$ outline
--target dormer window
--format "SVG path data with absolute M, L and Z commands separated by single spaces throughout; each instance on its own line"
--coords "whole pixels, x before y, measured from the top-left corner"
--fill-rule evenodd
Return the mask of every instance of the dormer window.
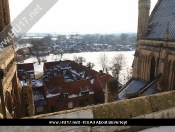
M 81 92 L 82 95 L 89 95 L 89 91 L 85 91 L 87 92 Z

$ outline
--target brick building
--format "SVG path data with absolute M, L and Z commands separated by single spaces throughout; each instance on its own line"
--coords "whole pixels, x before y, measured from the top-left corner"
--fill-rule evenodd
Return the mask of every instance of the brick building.
M 57 111 L 66 110 L 78 107 L 81 107 L 94 104 L 94 92 L 93 90 L 89 79 L 85 80 L 79 80 L 68 82 L 65 81 L 63 76 L 59 76 L 61 77 L 45 78 L 44 81 L 44 88 L 45 90 L 48 109 L 48 112 L 53 112 Z
M 44 87 L 42 86 L 38 87 L 33 87 L 33 95 L 35 110 L 35 115 L 40 114 L 47 113 L 48 111 L 47 103 L 45 94 Z
M 21 48 L 16 51 L 16 53 L 20 54 L 18 55 L 23 55 L 24 56 L 29 54 L 29 49 L 25 47 L 23 48 Z
M 97 72 L 89 68 L 70 60 L 65 61 L 49 62 L 44 63 L 43 70 L 44 74 L 43 78 L 39 80 L 35 80 L 33 63 L 21 64 L 17 64 L 18 70 L 18 76 L 22 83 L 23 88 L 22 93 L 22 100 L 27 100 L 28 97 L 29 99 L 26 104 L 24 102 L 22 103 L 23 113 L 24 116 L 28 116 L 33 114 L 33 107 L 35 110 L 35 115 L 71 109 L 100 103 L 104 103 L 105 99 L 105 90 L 106 84 L 110 79 L 114 79 L 109 75 L 101 72 Z M 32 110 L 27 111 L 25 105 Z
M 80 64 L 75 63 L 74 61 L 66 60 L 67 61 L 48 62 L 44 63 L 43 70 L 44 74 L 43 79 L 43 86 L 33 86 L 33 93 L 35 109 L 35 114 L 41 114 L 50 112 L 54 112 L 58 111 L 67 110 L 75 108 L 80 107 L 97 104 L 98 103 L 104 103 L 105 97 L 105 86 L 109 79 L 113 79 L 110 75 L 99 72 L 97 72 L 84 66 Z
M 22 80 L 26 80 L 30 78 L 33 79 L 35 79 L 35 76 L 33 63 L 25 63 L 23 64 L 17 64 L 17 74 L 19 79 Z

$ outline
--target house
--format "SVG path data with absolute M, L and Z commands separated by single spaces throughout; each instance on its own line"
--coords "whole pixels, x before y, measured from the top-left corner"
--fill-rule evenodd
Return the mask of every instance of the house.
M 113 78 L 111 75 L 100 72 L 95 71 L 87 67 L 70 60 L 65 60 L 67 61 L 48 62 L 44 63 L 43 72 L 44 70 L 44 75 L 45 75 L 49 78 L 55 78 L 59 77 L 62 82 L 65 82 L 66 88 L 69 83 L 83 83 L 84 83 L 84 80 L 89 81 L 89 85 L 88 86 L 94 93 L 94 97 L 95 103 L 104 103 L 104 99 L 105 99 L 104 95 L 105 91 L 105 85 L 108 81 L 109 79 Z M 73 86 L 76 86 L 74 85 L 72 86 L 71 86 L 74 90 Z M 85 84 L 84 86 L 81 87 L 85 87 Z
M 20 80 L 22 80 L 24 86 L 31 86 L 33 91 L 34 104 L 35 108 L 35 114 L 41 114 L 45 113 L 61 111 L 81 107 L 88 106 L 100 103 L 104 103 L 105 99 L 105 90 L 107 82 L 111 79 L 115 79 L 113 77 L 107 74 L 100 72 L 95 71 L 87 67 L 70 60 L 65 60 L 67 61 L 45 62 L 43 68 L 44 75 L 42 79 L 40 80 L 35 80 L 32 75 L 34 74 L 34 72 L 33 63 L 23 64 L 18 64 L 18 76 Z
M 29 49 L 25 47 L 23 48 L 21 48 L 16 51 L 17 54 L 22 55 L 24 56 L 29 54 Z
M 66 110 L 89 105 L 93 105 L 94 103 L 94 92 L 90 83 L 90 80 L 82 80 L 81 82 L 77 80 L 77 81 L 66 82 L 63 76 L 57 76 L 59 77 L 55 77 L 45 78 L 43 82 L 44 88 L 45 89 L 48 111 L 48 112 L 52 112 Z
M 26 63 L 22 64 L 17 64 L 17 75 L 19 79 L 25 81 L 30 78 L 33 79 L 35 79 L 35 76 L 33 63 Z
M 34 87 L 33 90 L 34 105 L 35 107 L 35 115 L 47 113 L 48 111 L 47 103 L 45 94 L 44 87 L 42 86 L 38 87 Z

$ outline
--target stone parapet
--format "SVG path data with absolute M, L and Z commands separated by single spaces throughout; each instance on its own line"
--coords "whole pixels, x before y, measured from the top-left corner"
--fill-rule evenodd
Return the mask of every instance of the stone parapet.
M 143 119 L 148 118 L 175 118 L 175 91 L 168 91 L 170 92 L 165 92 L 153 95 L 124 100 L 115 102 L 102 104 L 100 105 L 92 106 L 70 110 L 52 113 L 35 116 L 23 118 L 26 119 L 47 118 L 52 119 L 56 118 L 65 119 L 71 118 L 78 119 L 85 118 L 96 119 L 100 119 L 104 118 L 108 119 L 133 118 L 139 118 Z M 97 131 L 104 132 L 118 132 L 116 131 L 124 132 L 137 131 L 148 127 L 144 127 L 138 126 L 140 127 L 132 126 L 1 126 L 0 129 L 1 132 L 12 131 L 25 131 L 40 132 L 38 131 L 46 132 L 50 131 L 55 132 L 59 131 L 60 132 L 82 132 L 80 131 L 89 132 L 99 132 Z
M 15 56 L 15 52 L 13 48 L 11 47 L 13 46 L 9 46 L 5 48 L 0 52 L 0 67 L 1 69 L 5 69 L 9 63 L 13 60 Z
M 5 77 L 4 77 L 2 82 L 3 86 L 4 89 L 8 87 L 11 82 L 12 78 L 13 78 L 17 68 L 16 63 L 17 62 L 14 62 L 7 73 L 6 73 Z M 4 90 L 4 92 L 5 92 L 5 91 Z
M 77 119 L 85 118 L 94 119 L 111 119 L 132 118 L 139 118 L 143 119 L 148 118 L 175 118 L 175 91 L 168 91 L 170 92 L 165 92 L 148 96 L 146 96 L 130 99 L 126 99 L 126 100 L 109 103 L 101 104 L 100 105 L 92 106 L 70 110 L 46 114 L 23 118 L 26 119 L 34 119 L 38 118 L 42 119 L 47 118 L 52 119 L 57 118 L 62 119 L 66 119 L 70 118 Z M 130 130 L 135 131 L 137 131 L 148 127 L 144 127 L 138 126 L 140 127 L 130 126 L 66 126 L 68 127 L 61 126 L 43 127 L 45 126 L 35 127 L 16 127 L 18 126 L 12 128 L 17 129 L 21 131 L 31 130 L 36 131 L 51 131 L 55 132 L 59 130 L 61 132 L 74 132 L 78 131 L 78 132 L 82 131 L 89 132 L 98 132 L 96 131 L 105 132 L 110 132 L 119 131 L 123 132 L 125 131 L 129 132 Z M 8 129 L 10 129 L 13 127 L 0 127 L 2 130 L 2 132 L 4 132 Z
M 93 116 L 87 116 L 87 118 L 92 117 L 92 119 L 96 119 L 109 118 L 113 119 L 122 118 L 132 118 L 147 114 L 148 114 L 175 107 L 175 91 L 170 91 L 168 92 L 164 92 L 157 94 L 146 96 L 139 97 L 131 99 L 121 100 L 123 101 L 118 101 L 110 103 L 106 103 L 98 105 L 85 107 L 81 108 L 77 108 L 75 109 L 57 112 L 53 113 L 45 114 L 29 117 L 25 117 L 25 119 L 45 118 L 64 117 L 63 115 L 72 113 L 72 117 L 75 118 L 79 118 L 80 110 L 81 112 L 92 111 Z M 83 117 L 86 118 L 86 116 Z

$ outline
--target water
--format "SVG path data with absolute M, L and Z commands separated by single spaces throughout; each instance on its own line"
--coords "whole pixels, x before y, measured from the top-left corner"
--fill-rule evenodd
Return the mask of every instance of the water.
M 105 53 L 107 56 L 109 61 L 109 65 L 110 67 L 110 62 L 114 56 L 118 54 L 123 53 L 126 59 L 126 64 L 125 69 L 122 70 L 119 75 L 119 82 L 123 84 L 126 83 L 127 80 L 125 80 L 126 73 L 126 69 L 127 67 L 131 68 L 133 61 L 134 55 L 133 57 L 134 51 L 111 51 L 109 52 L 89 52 L 73 53 L 68 53 L 64 54 L 62 60 L 74 60 L 74 56 L 80 56 L 85 58 L 86 60 L 86 62 L 91 62 L 95 64 L 96 65 L 92 68 L 97 71 L 103 70 L 102 69 L 102 68 L 98 62 L 98 59 L 101 53 Z M 35 73 L 38 77 L 39 76 L 43 74 L 43 63 L 42 61 L 40 65 L 37 63 L 34 64 Z M 60 56 L 55 56 L 52 54 L 50 54 L 50 55 L 46 57 L 47 61 L 47 62 L 56 61 L 60 60 Z M 30 63 L 37 62 L 37 61 L 36 57 L 32 57 L 30 58 L 25 60 L 23 63 Z M 86 63 L 83 63 L 83 65 L 86 65 Z M 109 74 L 111 74 L 112 75 L 110 71 Z
M 102 68 L 98 62 L 99 55 L 102 53 L 107 53 L 105 54 L 109 57 L 108 58 L 110 62 L 114 56 L 118 54 L 123 53 L 126 58 L 126 65 L 125 69 L 123 69 L 120 73 L 119 77 L 119 81 L 123 84 L 126 83 L 124 79 L 124 76 L 126 76 L 126 69 L 127 67 L 131 68 L 133 62 L 134 56 L 134 51 L 112 51 L 108 52 L 90 52 L 74 53 L 70 53 L 64 54 L 62 59 L 65 60 L 73 60 L 74 56 L 81 56 L 85 58 L 86 60 L 86 62 L 91 62 L 95 64 L 96 65 L 92 68 L 97 71 L 102 70 Z M 82 63 L 85 65 L 86 65 L 86 63 Z M 110 73 L 111 75 L 111 72 Z

